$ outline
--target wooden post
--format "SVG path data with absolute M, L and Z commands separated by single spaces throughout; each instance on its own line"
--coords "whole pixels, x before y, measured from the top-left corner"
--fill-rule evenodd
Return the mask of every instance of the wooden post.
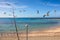
M 26 40 L 28 40 L 28 24 L 25 25 L 26 29 Z

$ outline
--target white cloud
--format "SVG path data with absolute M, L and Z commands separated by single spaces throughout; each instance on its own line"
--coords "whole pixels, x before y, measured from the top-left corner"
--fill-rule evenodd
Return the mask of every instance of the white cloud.
M 0 2 L 0 7 L 3 8 L 13 8 L 11 7 L 18 8 L 26 8 L 29 7 L 25 5 L 19 6 L 16 5 L 16 4 L 8 2 Z

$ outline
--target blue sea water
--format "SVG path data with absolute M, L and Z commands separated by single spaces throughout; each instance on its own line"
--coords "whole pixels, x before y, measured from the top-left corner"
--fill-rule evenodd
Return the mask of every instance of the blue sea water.
M 30 31 L 39 30 L 48 29 L 48 28 L 56 26 L 60 24 L 60 19 L 46 19 L 34 18 L 15 18 L 17 29 L 18 27 L 18 31 L 25 31 L 26 29 L 25 25 L 28 24 L 29 25 L 28 30 Z M 0 32 L 12 32 L 13 31 L 14 32 L 15 31 L 14 18 L 0 18 Z

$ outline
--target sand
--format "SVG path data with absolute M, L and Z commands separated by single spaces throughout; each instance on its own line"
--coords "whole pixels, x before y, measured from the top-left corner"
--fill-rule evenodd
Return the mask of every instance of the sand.
M 32 31 L 28 33 L 28 40 L 60 40 L 60 26 L 54 28 L 41 31 Z M 8 32 L 6 33 L 0 33 L 0 40 L 17 40 L 17 36 L 15 32 L 9 32 L 11 33 Z M 22 40 L 26 40 L 27 38 L 26 37 L 26 33 L 21 33 L 23 32 L 20 33 L 19 31 L 19 39 Z

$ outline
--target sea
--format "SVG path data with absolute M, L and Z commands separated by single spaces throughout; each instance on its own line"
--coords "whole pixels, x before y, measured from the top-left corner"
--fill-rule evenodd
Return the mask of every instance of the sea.
M 47 18 L 0 18 L 0 33 L 3 32 L 15 32 L 16 30 L 15 26 L 16 26 L 19 32 L 25 32 L 27 28 L 25 25 L 27 24 L 28 26 L 28 30 L 31 31 L 35 31 L 39 30 L 37 31 L 47 29 L 57 26 L 59 26 L 60 24 L 60 19 L 53 19 L 49 18 L 51 19 Z

